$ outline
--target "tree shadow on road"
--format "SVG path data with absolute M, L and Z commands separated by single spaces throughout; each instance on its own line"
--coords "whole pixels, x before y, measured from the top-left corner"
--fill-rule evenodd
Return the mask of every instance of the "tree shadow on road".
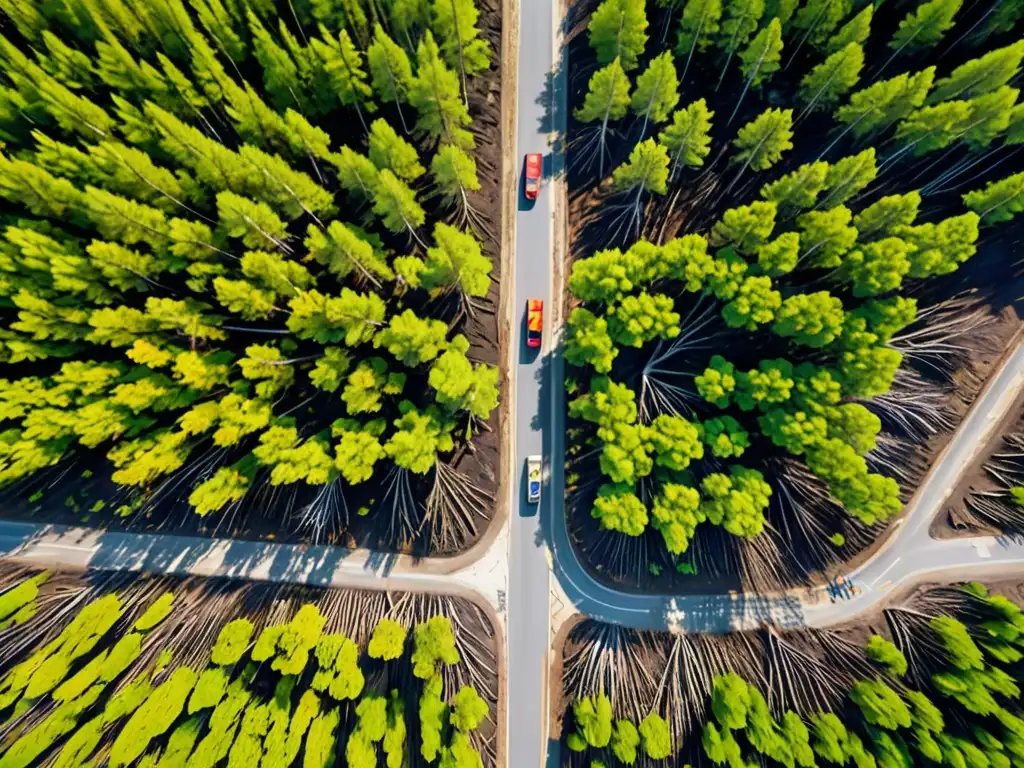
M 353 554 L 353 550 L 331 546 L 312 546 L 141 533 L 135 534 L 25 523 L 0 523 L 0 557 L 18 558 L 49 566 L 56 562 L 93 569 L 184 575 L 194 573 L 198 575 L 243 578 L 287 583 L 329 586 L 337 575 L 349 579 L 355 587 L 363 586 L 360 582 L 389 576 L 399 556 L 383 552 L 372 552 L 361 566 L 352 564 L 341 574 L 344 561 Z

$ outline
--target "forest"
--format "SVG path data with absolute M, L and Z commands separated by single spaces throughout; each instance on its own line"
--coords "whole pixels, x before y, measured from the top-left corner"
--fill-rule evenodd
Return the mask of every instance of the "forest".
M 783 631 L 772 628 L 728 635 L 645 633 L 586 620 L 571 630 L 562 656 L 565 709 L 563 764 L 581 768 L 666 765 L 720 765 L 735 768 L 764 764 L 806 768 L 829 765 L 863 768 L 908 768 L 917 764 L 981 768 L 1008 768 L 1024 761 L 1024 714 L 1020 701 L 1020 664 L 1024 656 L 1024 625 L 1019 584 L 1007 585 L 1011 598 L 993 586 L 976 583 L 926 587 L 853 626 Z
M 602 0 L 574 4 L 569 46 L 572 117 L 567 138 L 570 229 L 569 307 L 565 346 L 568 423 L 566 478 L 568 523 L 581 559 L 595 575 L 614 584 L 676 592 L 725 588 L 771 590 L 814 582 L 867 552 L 896 517 L 1019 327 L 1018 213 L 1024 209 L 1024 102 L 1019 101 L 1024 4 L 994 0 L 910 0 L 870 3 L 857 0 Z
M 3 768 L 107 766 L 279 768 L 295 767 L 408 768 L 430 764 L 447 768 L 493 768 L 496 764 L 497 652 L 495 634 L 484 611 L 464 599 L 411 594 L 330 590 L 200 579 L 178 579 L 99 571 L 85 573 L 40 571 L 4 564 L 0 568 L 0 682 L 0 764 Z
M 59 0 L 40 3 L 0 0 L 0 372 L 0 487 L 11 514 L 56 522 L 281 538 L 437 554 L 459 552 L 476 541 L 494 513 L 499 385 L 497 330 L 500 136 L 499 103 L 500 7 L 468 0 Z

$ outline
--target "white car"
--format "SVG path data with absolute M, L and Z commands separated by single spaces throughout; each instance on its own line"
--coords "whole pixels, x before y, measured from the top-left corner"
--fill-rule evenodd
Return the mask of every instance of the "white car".
M 526 463 L 527 481 L 527 501 L 532 504 L 538 503 L 540 499 L 542 479 L 542 458 L 538 455 L 532 455 L 527 457 Z

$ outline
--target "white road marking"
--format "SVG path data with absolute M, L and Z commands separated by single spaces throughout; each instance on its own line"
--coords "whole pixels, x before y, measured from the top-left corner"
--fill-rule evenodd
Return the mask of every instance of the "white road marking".
M 991 552 L 987 544 L 981 541 L 976 541 L 971 542 L 977 551 L 980 558 L 986 559 L 991 557 Z
M 873 580 L 872 584 L 876 583 L 888 573 L 892 568 L 896 566 L 901 559 L 902 558 L 898 556 L 881 574 Z

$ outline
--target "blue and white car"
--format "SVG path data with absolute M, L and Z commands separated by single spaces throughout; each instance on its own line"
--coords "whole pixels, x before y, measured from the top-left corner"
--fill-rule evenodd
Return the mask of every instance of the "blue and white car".
M 540 455 L 532 455 L 527 457 L 526 461 L 527 483 L 527 501 L 532 504 L 538 503 L 540 499 L 542 479 L 542 460 Z

